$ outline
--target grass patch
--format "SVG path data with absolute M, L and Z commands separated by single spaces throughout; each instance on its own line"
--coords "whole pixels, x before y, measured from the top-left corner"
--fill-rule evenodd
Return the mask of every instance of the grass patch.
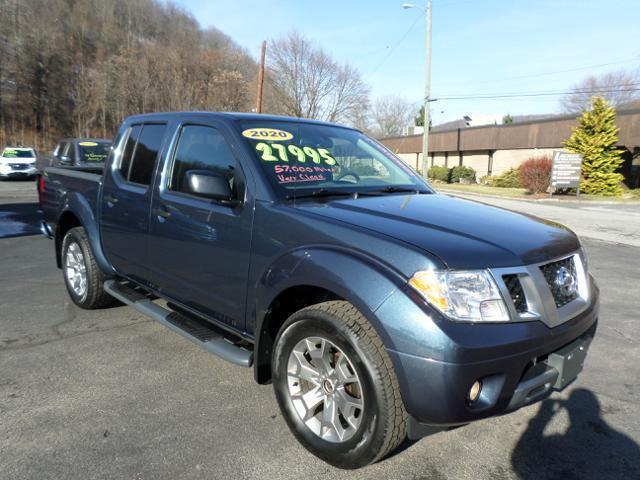
M 549 199 L 549 194 L 541 194 L 533 195 L 523 188 L 505 188 L 474 184 L 439 184 L 437 183 L 433 185 L 438 191 L 447 192 L 471 193 L 501 197 L 508 197 L 522 199 L 530 199 L 534 200 L 541 199 Z M 631 203 L 636 203 L 640 202 L 640 189 L 628 190 L 622 197 L 616 197 L 593 195 L 581 194 L 579 198 L 581 200 L 601 202 Z M 554 195 L 553 199 L 560 199 L 570 201 L 574 201 L 577 199 L 575 195 Z
M 523 188 L 508 188 L 494 187 L 485 185 L 469 184 L 433 184 L 437 191 L 452 191 L 473 193 L 505 197 L 533 197 Z

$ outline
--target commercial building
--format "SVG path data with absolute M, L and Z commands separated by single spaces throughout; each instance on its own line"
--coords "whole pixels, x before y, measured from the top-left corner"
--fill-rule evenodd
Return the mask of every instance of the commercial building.
M 563 142 L 570 137 L 572 130 L 577 124 L 576 115 L 534 121 L 499 125 L 487 125 L 432 132 L 429 136 L 429 151 L 427 168 L 436 165 L 451 167 L 458 165 L 470 166 L 477 172 L 478 178 L 487 175 L 498 175 L 511 168 L 516 168 L 529 158 L 550 155 L 556 150 L 563 150 Z M 618 111 L 617 124 L 620 129 L 618 144 L 623 151 L 625 162 L 621 170 L 629 187 L 637 187 L 640 164 L 640 109 Z M 397 137 L 383 138 L 381 142 L 421 173 L 423 167 L 422 135 L 410 135 Z

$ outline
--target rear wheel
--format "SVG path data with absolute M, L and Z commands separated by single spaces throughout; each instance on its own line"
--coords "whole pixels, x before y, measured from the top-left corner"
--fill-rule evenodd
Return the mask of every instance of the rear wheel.
M 80 307 L 86 309 L 92 309 L 104 307 L 113 303 L 114 299 L 104 291 L 103 286 L 104 282 L 107 278 L 97 264 L 84 228 L 80 227 L 74 227 L 67 232 L 62 243 L 62 268 L 66 287 L 73 302 Z
M 290 428 L 299 441 L 311 452 L 328 463 L 341 468 L 358 468 L 379 460 L 399 445 L 406 436 L 406 413 L 400 397 L 397 379 L 388 355 L 379 337 L 364 316 L 350 303 L 343 301 L 332 301 L 311 306 L 297 312 L 288 319 L 277 338 L 273 356 L 274 388 L 281 410 Z

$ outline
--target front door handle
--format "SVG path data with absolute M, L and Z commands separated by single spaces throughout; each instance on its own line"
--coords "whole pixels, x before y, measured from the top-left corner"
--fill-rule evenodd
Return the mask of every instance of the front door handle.
M 108 194 L 104 196 L 104 200 L 106 201 L 109 206 L 113 206 L 113 204 L 117 203 L 118 199 L 115 196 Z
M 154 209 L 152 213 L 157 216 L 165 219 L 170 217 L 171 215 L 172 214 L 163 207 L 159 207 L 159 208 Z

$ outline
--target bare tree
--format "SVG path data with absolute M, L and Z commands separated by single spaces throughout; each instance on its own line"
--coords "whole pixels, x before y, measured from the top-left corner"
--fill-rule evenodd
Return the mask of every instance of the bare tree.
M 274 96 L 280 113 L 298 117 L 312 118 L 331 121 L 347 121 L 354 110 L 367 102 L 368 89 L 357 70 L 348 65 L 342 65 L 336 62 L 324 51 L 313 44 L 296 31 L 286 36 L 271 42 L 268 55 L 269 85 L 273 88 Z
M 387 137 L 401 134 L 404 127 L 413 125 L 413 115 L 416 110 L 416 106 L 402 97 L 396 96 L 386 96 L 377 99 L 374 103 L 372 108 L 371 117 L 373 121 L 372 129 L 375 135 L 381 137 Z
M 358 108 L 353 109 L 345 123 L 350 126 L 359 130 L 369 135 L 375 136 L 376 133 L 372 130 L 371 113 L 371 106 L 368 101 L 360 104 Z
M 249 110 L 251 106 L 251 86 L 257 68 L 254 60 L 230 38 L 215 29 L 202 30 L 193 16 L 171 3 L 152 0 L 0 0 L 0 87 L 0 143 L 30 143 L 37 147 L 50 147 L 60 136 L 73 134 L 110 137 L 124 117 L 136 113 L 166 110 L 219 109 Z
M 620 70 L 597 76 L 590 76 L 586 78 L 580 83 L 574 86 L 571 93 L 567 95 L 560 100 L 562 110 L 568 113 L 574 113 L 590 106 L 593 96 L 599 96 L 606 99 L 612 106 L 620 106 L 640 99 L 640 91 L 637 90 L 640 86 L 640 71 L 634 71 Z

